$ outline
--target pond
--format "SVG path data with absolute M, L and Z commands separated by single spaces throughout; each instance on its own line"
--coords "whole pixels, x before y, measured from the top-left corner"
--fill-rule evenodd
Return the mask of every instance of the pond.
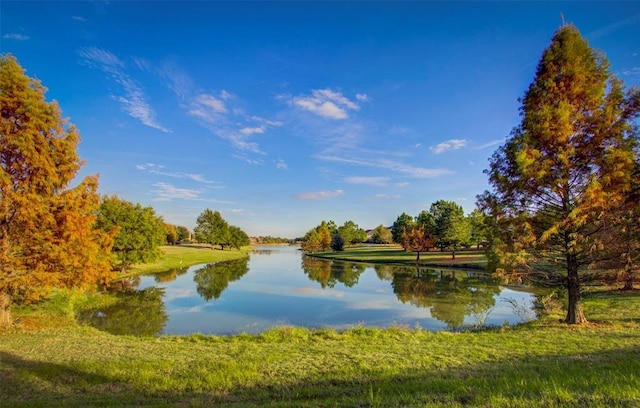
M 358 325 L 374 327 L 403 326 L 435 330 L 455 329 L 463 327 L 494 326 L 517 323 L 535 318 L 531 306 L 536 297 L 526 288 L 506 288 L 480 271 L 431 269 L 425 267 L 378 265 L 326 260 L 304 256 L 296 247 L 258 247 L 248 259 L 213 265 L 199 265 L 134 279 L 129 289 L 119 295 L 119 302 L 107 308 L 85 311 L 81 319 L 101 329 L 117 334 L 162 335 L 259 333 L 275 326 L 331 327 L 340 330 Z

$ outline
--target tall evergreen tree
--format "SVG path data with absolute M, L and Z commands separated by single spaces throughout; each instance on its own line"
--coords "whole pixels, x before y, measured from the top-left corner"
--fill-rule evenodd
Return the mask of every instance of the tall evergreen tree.
M 574 324 L 586 321 L 581 304 L 581 282 L 586 278 L 585 269 L 593 260 L 593 250 L 599 246 L 597 233 L 605 227 L 611 209 L 620 202 L 629 186 L 634 159 L 634 146 L 638 138 L 633 133 L 632 121 L 638 114 L 638 90 L 625 94 L 622 83 L 610 73 L 608 63 L 603 54 L 591 48 L 573 25 L 565 25 L 556 32 L 538 64 L 534 80 L 521 100 L 521 121 L 503 146 L 496 151 L 490 160 L 489 178 L 495 200 L 506 218 L 511 221 L 509 231 L 520 231 L 511 248 L 522 248 L 526 253 L 514 267 L 545 283 L 566 285 L 568 296 L 567 323 Z

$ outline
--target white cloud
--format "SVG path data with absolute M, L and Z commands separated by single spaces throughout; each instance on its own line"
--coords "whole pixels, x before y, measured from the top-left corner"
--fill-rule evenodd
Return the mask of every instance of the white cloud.
M 632 69 L 623 71 L 622 74 L 625 75 L 629 76 L 634 75 L 640 75 L 640 67 L 633 67 Z
M 277 161 L 276 166 L 279 170 L 280 169 L 286 170 L 288 167 L 286 163 L 281 159 Z
M 239 130 L 239 132 L 243 134 L 248 136 L 254 134 L 263 134 L 265 131 L 264 127 L 259 126 L 261 127 L 246 127 Z
M 360 101 L 364 102 L 368 101 L 369 98 L 368 97 L 366 94 L 358 94 L 360 93 L 356 94 L 356 99 Z
M 290 99 L 289 103 L 295 106 L 303 109 L 322 117 L 333 119 L 345 119 L 349 117 L 347 111 L 350 110 L 359 110 L 359 106 L 340 93 L 327 88 L 328 89 L 312 90 L 312 96 L 298 96 Z
M 399 182 L 395 184 L 395 186 L 400 188 L 409 186 L 411 184 L 408 182 Z
M 444 152 L 448 150 L 456 150 L 466 146 L 467 142 L 465 139 L 450 139 L 435 146 L 430 148 L 434 153 L 439 154 Z
M 350 184 L 360 184 L 374 186 L 378 186 L 383 187 L 387 185 L 389 178 L 387 177 L 371 177 L 351 176 L 353 177 L 348 177 L 343 180 Z
M 305 200 L 321 200 L 335 198 L 343 195 L 344 191 L 342 190 L 337 190 L 333 191 L 329 191 L 307 192 L 301 193 L 294 195 L 294 198 Z
M 81 16 L 72 16 L 71 18 L 74 20 L 82 22 L 87 22 L 87 19 Z
M 11 39 L 15 40 L 24 41 L 28 40 L 31 38 L 27 35 L 26 35 L 18 33 L 7 33 L 2 36 L 3 39 Z
M 113 80 L 122 87 L 124 94 L 119 96 L 114 96 L 114 99 L 120 102 L 124 111 L 132 117 L 138 119 L 145 125 L 163 132 L 170 132 L 170 130 L 160 125 L 156 119 L 154 111 L 148 103 L 147 98 L 142 88 L 124 71 L 125 65 L 117 56 L 108 51 L 100 49 L 96 47 L 89 47 L 78 50 L 78 54 L 84 58 L 84 62 L 93 67 L 100 69 L 105 73 Z
M 212 95 L 204 94 L 199 94 L 195 99 L 195 103 L 199 104 L 207 108 L 216 113 L 227 113 L 227 109 L 224 104 L 221 100 Z
M 174 199 L 181 199 L 194 200 L 200 198 L 200 191 L 198 190 L 179 188 L 169 184 L 165 183 L 157 183 L 152 185 L 159 189 L 151 191 L 157 195 L 154 201 L 170 201 Z

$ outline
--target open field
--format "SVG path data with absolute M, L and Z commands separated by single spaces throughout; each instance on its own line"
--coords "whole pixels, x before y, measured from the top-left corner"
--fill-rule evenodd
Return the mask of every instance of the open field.
M 391 263 L 396 264 L 416 264 L 416 253 L 404 251 L 400 245 L 371 245 L 363 244 L 347 248 L 343 251 L 339 252 L 318 252 L 311 254 L 312 256 L 330 259 L 336 259 L 359 262 Z M 455 259 L 453 259 L 451 251 L 442 252 L 433 248 L 430 252 L 421 252 L 419 264 L 427 266 L 451 267 L 477 269 L 486 269 L 486 257 L 482 251 L 474 250 L 468 250 L 456 251 Z
M 79 326 L 73 320 L 74 308 L 86 301 L 64 293 L 36 309 L 18 308 L 14 314 L 23 320 L 16 327 L 0 330 L 0 406 L 120 406 L 124 405 L 183 406 L 241 406 L 262 405 L 288 407 L 367 406 L 386 406 L 636 407 L 640 402 L 640 293 L 593 292 L 585 298 L 585 311 L 592 323 L 576 327 L 557 323 L 559 315 L 525 325 L 464 332 L 431 332 L 400 327 L 381 330 L 358 327 L 341 333 L 332 330 L 283 327 L 257 335 L 142 338 L 110 335 L 92 328 Z
M 250 249 L 245 247 L 243 250 L 229 249 L 222 250 L 216 249 L 212 249 L 209 245 L 201 244 L 192 244 L 188 245 L 161 246 L 160 249 L 163 254 L 159 260 L 152 263 L 133 265 L 127 272 L 128 276 L 143 273 L 149 273 L 166 271 L 171 269 L 178 268 L 204 263 L 214 263 L 240 259 L 247 257 L 247 253 Z

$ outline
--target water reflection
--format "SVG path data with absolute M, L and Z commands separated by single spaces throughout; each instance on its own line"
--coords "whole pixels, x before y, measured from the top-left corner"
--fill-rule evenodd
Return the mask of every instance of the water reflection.
M 187 273 L 189 267 L 185 267 L 181 268 L 176 268 L 166 271 L 154 274 L 154 278 L 155 282 L 160 283 L 168 283 L 173 281 L 183 274 Z
M 458 271 L 439 271 L 416 268 L 414 272 L 406 271 L 393 273 L 392 282 L 393 291 L 401 302 L 430 309 L 432 317 L 447 324 L 448 328 L 455 328 L 463 325 L 467 316 L 475 316 L 479 324 L 483 324 L 489 311 L 496 305 L 496 297 L 502 291 L 496 283 L 483 282 L 477 274 Z
M 367 265 L 360 263 L 356 263 L 324 260 L 307 256 L 302 256 L 302 268 L 305 274 L 313 281 L 319 282 L 322 288 L 334 288 L 338 281 L 348 287 L 352 287 L 357 284 L 360 276 L 366 269 Z
M 218 299 L 224 290 L 228 287 L 229 283 L 238 280 L 249 271 L 247 258 L 242 260 L 213 264 L 208 264 L 201 268 L 195 271 L 193 279 L 196 284 L 197 293 L 205 300 Z
M 142 290 L 131 290 L 121 291 L 116 294 L 117 302 L 106 307 L 97 308 L 83 311 L 78 315 L 78 320 L 109 333 L 119 335 L 153 336 L 162 333 L 168 318 L 163 300 L 164 288 L 149 287 Z M 125 281 L 131 283 L 130 279 Z
M 529 311 L 534 297 L 527 288 L 521 292 L 502 287 L 485 274 L 474 271 L 436 270 L 412 266 L 380 265 L 325 260 L 304 256 L 294 247 L 268 247 L 263 251 L 253 251 L 251 259 L 211 265 L 198 265 L 134 279 L 119 283 L 121 289 L 148 288 L 143 291 L 129 291 L 130 300 L 125 293 L 115 306 L 86 312 L 82 318 L 110 332 L 121 334 L 233 334 L 245 332 L 257 333 L 274 326 L 287 325 L 344 329 L 357 325 L 384 327 L 395 325 L 418 326 L 431 330 L 456 329 L 462 326 L 513 324 L 523 320 L 505 300 L 513 299 L 514 304 L 521 305 Z

